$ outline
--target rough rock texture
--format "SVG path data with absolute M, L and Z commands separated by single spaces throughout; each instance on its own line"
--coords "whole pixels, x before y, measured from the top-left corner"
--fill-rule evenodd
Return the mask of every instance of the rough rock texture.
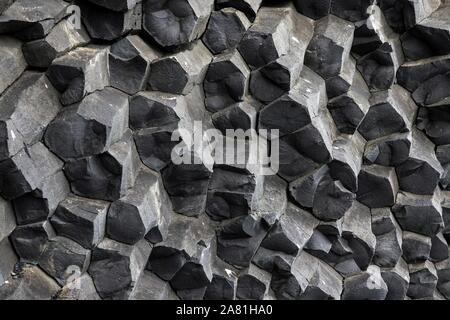
M 0 299 L 71 300 L 127 299 L 235 300 L 356 300 L 450 299 L 450 14 L 449 0 L 0 0 Z M 71 4 L 80 7 L 79 16 L 67 10 Z

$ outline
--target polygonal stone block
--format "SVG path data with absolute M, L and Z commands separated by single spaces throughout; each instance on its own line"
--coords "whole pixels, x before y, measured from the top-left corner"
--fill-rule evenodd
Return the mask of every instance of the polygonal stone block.
M 62 167 L 62 162 L 45 147 L 42 143 L 38 142 L 29 148 L 22 150 L 10 159 L 0 162 L 0 194 L 6 199 L 10 200 L 15 199 L 42 187 L 46 179 L 56 174 Z
M 300 15 L 294 17 L 294 30 L 295 35 L 290 40 L 291 44 L 287 53 L 257 70 L 253 71 L 250 81 L 250 90 L 253 96 L 261 102 L 266 104 L 271 102 L 288 92 L 296 85 L 302 71 L 305 54 L 308 44 L 313 34 L 313 26 L 311 20 Z
M 216 0 L 215 3 L 217 9 L 227 8 L 228 7 L 232 7 L 245 13 L 250 20 L 253 22 L 261 6 L 263 0 Z
M 77 47 L 85 45 L 90 41 L 90 39 L 83 26 L 81 29 L 77 29 L 72 26 L 68 20 L 61 20 L 45 38 L 25 43 L 23 47 L 23 52 L 27 62 L 31 66 L 41 68 L 45 68 L 49 67 L 54 59 L 64 54 Z
M 81 103 L 65 108 L 48 127 L 45 136 L 45 141 L 51 150 L 63 159 L 67 159 L 80 158 L 99 154 L 107 150 L 115 143 L 121 139 L 128 125 L 129 111 L 128 97 L 124 94 L 117 90 L 112 88 L 106 88 L 91 94 L 84 99 Z
M 181 94 L 185 95 L 191 92 L 194 86 L 202 83 L 208 66 L 212 59 L 212 55 L 201 41 L 196 41 L 189 49 L 155 60 L 150 66 L 149 84 L 153 90 L 176 94 Z
M 121 300 L 128 299 L 136 283 L 144 270 L 146 262 L 151 252 L 151 247 L 145 240 L 139 241 L 136 245 L 132 246 L 127 245 L 105 238 L 93 251 L 90 265 L 88 271 L 93 280 L 98 293 L 102 299 L 108 299 Z
M 206 205 L 206 213 L 214 220 L 222 220 L 234 218 L 240 216 L 244 216 L 249 214 L 253 201 L 258 198 L 257 181 L 256 177 L 248 171 L 228 166 L 221 166 L 215 168 L 210 180 L 208 191 L 208 197 Z
M 438 184 L 443 171 L 443 169 L 436 157 L 434 152 L 435 146 L 424 134 L 416 129 L 412 130 L 412 141 L 408 159 L 396 168 L 399 186 L 404 191 L 416 194 L 433 194 Z
M 402 247 L 404 260 L 408 263 L 413 263 L 428 260 L 430 256 L 431 246 L 432 245 L 431 238 L 418 234 L 406 231 L 403 231 L 403 243 Z
M 157 43 L 164 47 L 173 47 L 189 43 L 198 38 L 202 35 L 206 28 L 210 14 L 213 8 L 213 0 L 208 0 L 204 1 L 196 0 L 168 1 L 151 0 L 143 2 L 143 26 L 145 31 L 152 36 Z
M 450 260 L 446 258 L 446 260 L 439 262 L 435 264 L 436 269 L 438 278 L 437 289 L 448 299 L 450 295 Z
M 39 187 L 32 191 L 12 200 L 12 202 L 16 215 L 17 223 L 20 225 L 32 223 L 46 220 L 56 209 L 59 203 L 66 198 L 70 191 L 70 187 L 66 178 L 62 171 L 59 171 L 43 179 Z
M 253 24 L 244 36 L 239 46 L 239 50 L 244 59 L 252 70 L 257 69 L 274 61 L 284 55 L 289 51 L 291 44 L 291 38 L 289 30 L 293 28 L 295 9 L 290 6 L 277 8 L 271 7 L 263 7 L 259 12 Z
M 150 47 L 138 36 L 133 35 L 122 39 L 112 45 L 109 54 L 108 61 L 110 85 L 129 94 L 134 94 L 145 89 L 147 82 L 150 69 L 150 63 L 159 57 L 160 53 Z
M 125 195 L 128 189 L 133 186 L 141 164 L 136 149 L 131 132 L 127 131 L 124 135 L 121 140 L 110 146 L 107 151 L 99 155 L 69 161 L 65 164 L 64 171 L 71 185 L 72 192 L 77 195 L 83 197 L 89 197 L 107 201 L 114 201 Z
M 294 0 L 294 4 L 298 12 L 312 19 L 316 20 L 324 17 L 329 14 L 331 7 L 331 0 Z
M 261 220 L 250 215 L 234 218 L 223 223 L 223 224 L 217 232 L 217 253 L 218 257 L 237 268 L 245 268 L 249 266 L 254 255 L 267 233 L 266 228 Z
M 410 278 L 409 273 L 408 266 L 404 260 L 401 258 L 394 268 L 382 268 L 381 273 L 382 277 L 386 284 L 388 288 L 388 292 L 386 296 L 386 300 L 405 300 L 409 284 Z
M 356 71 L 352 84 L 347 92 L 331 99 L 328 103 L 327 109 L 328 108 L 339 131 L 344 134 L 353 134 L 367 113 L 370 107 L 368 99 L 369 99 L 369 92 L 367 86 L 359 73 Z
M 416 25 L 401 36 L 402 46 L 406 57 L 410 60 L 416 60 L 428 58 L 434 56 L 442 56 L 450 53 L 450 45 L 448 42 L 450 38 L 450 28 L 448 24 L 448 17 L 450 13 L 450 6 L 444 4 L 439 8 L 423 19 L 418 21 Z
M 259 104 L 253 101 L 245 101 L 238 103 L 234 104 L 227 108 L 213 114 L 212 119 L 214 126 L 221 131 L 223 135 L 226 135 L 226 130 L 228 129 L 237 130 L 241 129 L 245 131 L 251 129 L 256 129 L 257 115 L 259 108 Z
M 107 61 L 107 51 L 104 47 L 92 46 L 78 48 L 54 60 L 47 71 L 47 75 L 53 85 L 61 94 L 60 100 L 63 105 L 70 105 L 81 101 L 85 96 L 98 90 L 104 89 L 109 84 Z
M 154 300 L 178 300 L 178 298 L 168 282 L 166 282 L 161 279 L 156 275 L 148 271 L 144 271 L 141 275 L 136 283 L 132 292 L 129 298 L 131 300 L 141 300 L 145 301 Z
M 237 102 L 243 101 L 248 89 L 249 70 L 238 51 L 234 49 L 234 51 L 225 53 L 215 57 L 211 64 L 210 64 L 206 73 L 203 85 L 205 93 L 205 104 L 207 109 L 212 112 L 217 112 Z
M 313 118 L 317 117 L 321 110 L 323 110 L 326 104 L 326 92 L 325 83 L 323 79 L 306 67 L 302 69 L 301 77 L 293 90 L 265 107 L 260 111 L 259 124 L 259 129 L 279 129 L 280 137 L 297 131 L 310 124 Z
M 57 281 L 60 285 L 64 286 L 69 279 L 72 280 L 77 277 L 78 277 L 87 270 L 91 256 L 91 252 L 70 239 L 62 237 L 56 237 L 49 240 L 39 260 L 39 265 L 43 270 Z
M 368 140 L 376 139 L 393 133 L 405 132 L 410 130 L 415 118 L 417 107 L 407 91 L 398 85 L 394 85 L 391 89 L 373 94 L 370 100 L 371 107 L 360 125 L 358 130 L 365 139 Z
M 291 204 L 289 204 L 287 208 L 286 213 L 281 216 L 279 220 L 269 231 L 267 235 L 261 244 L 262 247 L 270 250 L 283 252 L 289 255 L 296 256 L 303 248 L 313 234 L 313 231 L 318 224 L 318 220 L 309 213 Z
M 174 211 L 181 214 L 189 216 L 197 216 L 205 211 L 207 193 L 209 181 L 212 172 L 202 164 L 186 164 L 176 165 L 171 163 L 161 172 L 165 187 L 171 199 Z
M 51 225 L 48 221 L 31 224 L 17 227 L 11 235 L 10 240 L 15 250 L 21 261 L 26 263 L 37 264 L 47 245 L 48 241 L 56 236 L 55 232 Z
M 108 9 L 103 6 L 99 6 L 86 1 L 83 1 L 80 5 L 82 20 L 89 34 L 93 39 L 111 41 L 119 38 L 131 30 L 141 30 L 142 13 L 141 2 L 128 10 L 122 11 L 112 10 Z
M 358 177 L 358 185 L 357 200 L 371 208 L 379 208 L 391 206 L 395 203 L 396 197 L 398 190 L 398 183 L 394 168 L 390 168 L 377 165 L 373 165 L 369 166 L 363 166 Z
M 377 164 L 383 166 L 390 166 L 392 167 L 397 166 L 405 162 L 408 158 L 412 142 L 412 132 L 408 132 L 404 133 L 396 133 L 373 140 L 370 141 L 366 144 L 364 154 L 364 164 Z
M 304 300 L 339 300 L 342 292 L 342 277 L 327 264 L 305 252 L 302 252 L 295 260 L 290 270 L 286 270 L 282 265 L 278 266 L 272 277 L 271 287 L 278 299 L 289 300 L 297 299 Z
M 349 57 L 351 46 L 353 39 L 354 25 L 333 15 L 329 15 L 317 21 L 315 27 L 314 35 L 307 49 L 305 57 L 305 65 L 327 80 L 340 74 Z
M 58 293 L 54 299 L 59 300 L 79 300 L 83 301 L 87 300 L 91 301 L 96 300 L 101 300 L 101 299 L 96 290 L 95 286 L 91 277 L 86 273 L 70 282 L 67 283 Z
M 438 280 L 437 272 L 434 264 L 427 260 L 427 261 L 409 265 L 410 281 L 409 287 L 407 293 L 408 296 L 413 299 L 417 299 L 429 297 L 433 296 Z
M 0 98 L 0 108 L 2 112 L 0 116 L 0 161 L 11 157 L 15 155 L 22 149 L 24 145 L 30 146 L 39 141 L 43 134 L 46 127 L 53 119 L 57 114 L 61 108 L 58 98 L 58 94 L 46 77 L 42 73 L 30 72 L 25 72 Z M 45 113 L 42 109 L 41 106 L 45 106 Z
M 350 2 L 345 0 L 331 0 L 331 13 L 343 19 L 354 22 L 358 21 L 363 20 L 368 17 L 368 8 L 376 2 L 373 0 L 358 0 Z
M 338 180 L 349 190 L 353 192 L 356 192 L 358 188 L 358 176 L 360 172 L 362 163 L 362 157 L 365 141 L 357 132 L 352 136 L 340 136 L 333 142 L 332 155 L 332 159 L 328 166 L 330 169 L 330 174 L 333 179 Z
M 16 39 L 4 36 L 0 36 L 0 71 L 3 76 L 0 81 L 0 94 L 12 84 L 22 73 L 26 67 L 26 62 L 23 54 L 21 49 L 22 47 L 22 43 Z
M 141 168 L 133 188 L 129 189 L 126 195 L 113 203 L 109 209 L 106 227 L 106 231 L 109 238 L 126 244 L 133 245 L 143 239 L 152 228 L 157 228 L 160 223 L 162 224 L 168 210 L 167 208 L 162 208 L 158 207 L 158 202 L 161 202 L 161 206 L 169 205 L 161 200 L 164 199 L 169 200 L 167 196 L 163 197 L 164 189 L 160 176 L 145 168 Z M 159 226 L 163 229 L 163 225 Z
M 38 267 L 36 266 L 25 266 L 20 271 L 20 277 L 15 279 L 13 278 L 9 279 L 8 282 L 1 286 L 0 293 L 0 300 L 33 300 L 40 301 L 53 299 L 61 288 L 55 281 Z
M 50 21 L 51 27 L 66 15 L 66 9 L 69 4 L 61 0 L 38 0 L 34 1 L 24 0 L 18 0 L 11 4 L 2 14 L 2 18 L 0 21 L 0 33 L 7 33 L 21 31 L 25 29 L 32 29 L 41 22 L 46 21 Z
M 384 300 L 386 297 L 388 292 L 388 288 L 386 284 L 381 275 L 380 268 L 372 264 L 366 271 L 360 274 L 349 277 L 344 280 L 344 289 L 342 295 L 342 300 Z
M 247 29 L 250 27 L 250 23 L 244 13 L 232 8 L 226 8 L 219 11 L 213 11 L 210 18 L 207 28 L 203 36 L 203 41 L 211 52 L 216 55 L 228 50 L 232 50 L 237 47 Z
M 437 234 L 431 238 L 431 243 L 430 260 L 435 263 L 441 261 L 448 259 L 449 255 L 448 245 L 447 241 L 442 233 Z
M 61 202 L 50 220 L 58 235 L 69 238 L 77 242 L 85 248 L 92 249 L 102 241 L 105 233 L 105 228 L 107 211 L 109 207 L 109 203 L 99 200 L 93 200 L 79 197 L 71 195 Z
M 237 281 L 236 294 L 236 298 L 242 300 L 263 300 L 268 292 L 270 282 L 271 274 L 263 270 L 252 264 L 242 275 L 240 275 Z
M 372 227 L 371 214 L 369 209 L 357 201 L 354 201 L 352 206 L 345 215 L 343 219 L 342 230 L 342 237 L 347 241 L 349 246 L 353 252 L 353 258 L 361 270 L 366 270 L 372 260 L 376 247 L 376 237 L 372 231 Z
M 394 268 L 397 264 L 402 255 L 402 231 L 389 208 L 371 209 L 372 219 L 372 230 L 376 237 L 376 247 L 373 259 L 373 263 L 383 268 Z
M 393 206 L 392 210 L 398 222 L 403 230 L 414 232 L 430 237 L 433 236 L 439 232 L 444 228 L 444 224 L 442 216 L 442 211 L 440 195 L 436 192 L 433 196 L 421 195 L 415 195 L 403 192 L 398 192 L 396 204 Z

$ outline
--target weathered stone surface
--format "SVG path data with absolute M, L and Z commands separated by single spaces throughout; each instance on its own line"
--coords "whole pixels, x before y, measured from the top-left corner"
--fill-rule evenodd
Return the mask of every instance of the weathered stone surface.
M 141 240 L 154 228 L 164 229 L 163 223 L 169 223 L 163 220 L 167 219 L 167 214 L 170 210 L 167 203 L 168 197 L 163 194 L 165 192 L 160 176 L 147 169 L 142 168 L 137 177 L 133 188 L 129 189 L 126 195 L 113 203 L 109 209 L 106 227 L 106 231 L 109 238 L 126 244 L 133 245 Z M 166 199 L 166 203 L 158 204 L 162 199 Z
M 51 224 L 47 221 L 17 227 L 11 235 L 10 238 L 12 244 L 17 254 L 22 262 L 36 264 L 38 263 L 48 243 L 48 241 L 56 236 L 55 232 Z
M 97 292 L 93 281 L 91 277 L 86 273 L 72 281 L 68 283 L 58 292 L 56 296 L 56 300 L 78 300 L 83 301 L 87 300 L 91 301 L 95 300 L 99 300 L 101 299 Z
M 380 268 L 376 266 L 372 265 L 365 271 L 360 274 L 349 277 L 344 280 L 344 288 L 342 296 L 342 300 L 384 300 L 388 292 L 388 288 L 386 284 L 381 275 Z
M 47 71 L 47 75 L 53 85 L 61 94 L 60 100 L 63 105 L 70 105 L 81 101 L 85 96 L 98 90 L 101 90 L 107 86 L 109 82 L 108 76 L 107 57 L 107 51 L 104 47 L 90 46 L 78 48 L 54 60 Z
M 243 101 L 245 96 L 248 92 L 248 83 L 250 72 L 241 56 L 237 50 L 233 50 L 233 51 L 222 54 L 214 58 L 208 68 L 203 85 L 205 93 L 205 104 L 208 110 L 212 112 L 217 112 L 237 102 Z
M 56 237 L 49 240 L 39 260 L 39 265 L 45 272 L 51 276 L 61 285 L 65 285 L 69 281 L 76 279 L 87 270 L 91 256 L 91 252 L 68 238 L 60 237 Z
M 203 41 L 211 52 L 216 55 L 221 53 L 227 50 L 231 50 L 237 47 L 246 31 L 251 25 L 244 13 L 232 8 L 226 8 L 219 11 L 212 11 L 208 25 L 208 26 L 203 36 Z
M 109 203 L 99 200 L 93 200 L 79 197 L 74 195 L 71 195 L 61 202 L 50 220 L 58 235 L 69 238 L 77 242 L 85 248 L 92 249 L 102 241 L 105 233 L 105 228 L 107 211 L 109 207 Z
M 371 209 L 372 219 L 372 230 L 376 237 L 376 244 L 375 253 L 373 259 L 373 263 L 383 268 L 394 268 L 398 263 L 401 258 L 403 253 L 402 249 L 403 241 L 402 231 L 391 211 L 389 208 Z
M 220 9 L 230 7 L 232 7 L 245 13 L 252 22 L 255 18 L 261 6 L 262 2 L 262 0 L 216 0 L 215 5 L 216 3 L 216 8 Z
M 25 43 L 22 49 L 26 60 L 29 65 L 34 67 L 45 68 L 49 67 L 54 59 L 61 56 L 77 47 L 86 45 L 90 40 L 84 28 L 78 29 L 74 28 L 67 20 L 61 20 L 45 38 Z
M 398 189 L 398 182 L 394 169 L 377 165 L 373 165 L 369 166 L 363 166 L 358 177 L 358 186 L 357 199 L 362 203 L 372 208 L 378 208 L 392 206 L 395 202 Z
M 0 299 L 3 300 L 49 300 L 53 299 L 60 289 L 60 286 L 50 277 L 42 271 L 39 267 L 33 266 L 28 266 L 20 270 L 19 278 L 16 279 L 12 278 L 7 280 L 9 282 L 0 287 Z
M 14 266 L 15 265 L 17 261 L 17 257 L 14 251 L 8 238 L 7 238 L 0 240 L 0 253 L 2 257 L 0 261 L 0 284 L 4 284 L 9 278 L 10 274 L 13 270 Z
M 132 95 L 145 89 L 150 71 L 150 64 L 156 59 L 160 57 L 160 53 L 156 50 L 150 47 L 138 36 L 132 35 L 121 40 L 112 45 L 108 57 L 109 77 L 111 86 Z
M 331 0 L 294 0 L 294 4 L 297 10 L 302 14 L 312 19 L 316 20 L 324 17 L 329 14 L 331 6 Z
M 200 37 L 206 29 L 209 17 L 213 7 L 213 0 L 199 1 L 201 0 L 186 0 L 174 2 L 162 2 L 158 0 L 150 0 L 143 3 L 143 26 L 145 31 L 150 34 L 157 43 L 164 47 L 172 47 L 186 44 Z
M 64 170 L 71 185 L 72 191 L 75 194 L 82 197 L 89 197 L 107 201 L 114 201 L 125 195 L 134 184 L 141 165 L 131 133 L 128 130 L 119 141 L 109 147 L 107 151 L 102 154 L 79 159 L 67 161 Z
M 140 3 L 129 10 L 122 11 L 110 10 L 102 6 L 95 5 L 84 0 L 80 5 L 82 20 L 90 36 L 94 39 L 111 41 L 119 38 L 128 32 L 134 29 L 139 30 L 141 29 L 141 17 L 142 9 Z
M 428 260 L 430 256 L 431 246 L 432 245 L 431 238 L 414 233 L 406 231 L 403 234 L 403 243 L 402 247 L 403 253 L 403 257 L 407 263 L 414 263 L 420 261 Z
M 32 29 L 41 22 L 49 20 L 52 26 L 65 16 L 68 3 L 61 0 L 39 0 L 35 1 L 23 0 L 17 0 L 3 11 L 0 23 L 0 33 L 8 33 L 20 31 L 26 29 Z
M 112 88 L 106 88 L 103 90 L 94 92 L 83 99 L 80 103 L 63 109 L 62 111 L 49 126 L 45 135 L 45 141 L 51 150 L 63 159 L 70 159 L 86 157 L 96 155 L 104 152 L 121 139 L 128 125 L 129 111 L 128 97 L 124 94 L 117 90 Z
M 394 85 L 391 89 L 373 94 L 370 100 L 371 107 L 359 127 L 358 130 L 366 140 L 376 139 L 393 133 L 404 132 L 410 130 L 416 114 L 417 106 L 411 98 L 408 92 L 398 85 Z M 383 125 L 378 124 L 383 123 Z
M 427 236 L 433 236 L 443 229 L 444 225 L 442 217 L 442 208 L 440 204 L 440 196 L 435 193 L 433 196 L 424 196 L 409 194 L 410 193 L 399 192 L 397 196 L 397 200 L 392 209 L 397 220 L 403 230 L 414 232 Z
M 147 260 L 151 251 L 150 245 L 144 240 L 140 241 L 136 245 L 132 246 L 127 245 L 105 238 L 93 251 L 90 265 L 88 271 L 101 298 L 106 299 L 127 299 L 136 283 L 143 272 Z
M 386 296 L 386 300 L 405 300 L 409 284 L 410 278 L 409 273 L 408 266 L 404 260 L 401 258 L 394 268 L 386 268 L 382 269 L 381 273 L 382 277 L 386 284 L 388 289 L 388 292 Z
M 0 71 L 3 76 L 0 81 L 0 94 L 12 84 L 22 73 L 26 67 L 26 61 L 21 49 L 22 43 L 16 39 L 4 36 L 0 36 Z
M 22 149 L 24 145 L 31 146 L 40 140 L 43 134 L 45 129 L 57 114 L 61 108 L 58 98 L 57 92 L 44 74 L 35 72 L 25 72 L 0 98 L 0 161 L 14 156 Z M 45 110 L 41 107 L 45 105 Z
M 171 287 L 169 283 L 162 280 L 154 274 L 148 271 L 144 271 L 139 278 L 135 285 L 131 295 L 130 296 L 130 300 L 142 300 L 146 301 L 153 300 L 178 300 L 178 298 Z
M 437 272 L 434 264 L 427 260 L 427 261 L 419 263 L 409 265 L 410 281 L 409 287 L 407 293 L 408 296 L 413 299 L 418 299 L 423 298 L 432 297 L 438 281 Z
M 1 220 L 0 227 L 0 239 L 3 239 L 2 240 L 10 235 L 12 231 L 16 228 L 16 219 L 14 213 L 13 208 L 9 202 L 0 197 L 0 222 Z
M 212 59 L 212 55 L 201 41 L 196 41 L 190 48 L 172 55 L 163 57 L 154 61 L 151 65 L 149 77 L 149 84 L 153 90 L 176 94 L 181 94 L 185 95 L 191 92 L 194 86 L 200 84 L 204 79 L 208 66 Z

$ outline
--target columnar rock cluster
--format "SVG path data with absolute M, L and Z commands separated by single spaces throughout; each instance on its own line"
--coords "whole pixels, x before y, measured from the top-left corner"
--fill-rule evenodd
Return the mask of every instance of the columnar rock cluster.
M 281 1 L 245 0 L 0 0 L 0 299 L 374 299 L 450 299 L 450 121 L 450 0 L 303 0 Z M 175 163 L 172 156 L 179 151 L 193 159 L 201 159 L 203 153 L 184 131 L 194 134 L 196 121 L 223 134 L 229 129 L 279 129 L 279 136 L 259 136 L 268 143 L 279 138 L 279 170 L 272 175 L 262 174 L 260 164 Z

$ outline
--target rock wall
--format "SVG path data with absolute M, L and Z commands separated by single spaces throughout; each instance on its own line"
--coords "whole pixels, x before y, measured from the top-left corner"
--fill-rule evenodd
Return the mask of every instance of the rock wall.
M 450 2 L 446 0 L 309 0 L 277 1 L 247 0 L 0 0 L 0 286 L 0 299 L 376 299 L 450 299 L 450 263 L 448 242 L 450 235 Z M 243 163 L 175 162 L 173 154 L 199 160 L 204 154 L 197 141 L 190 139 L 201 121 L 200 131 L 212 132 L 220 141 L 229 129 L 258 129 L 259 136 L 279 158 L 274 174 L 266 174 L 261 163 Z M 244 138 L 245 154 L 254 144 Z M 211 146 L 211 141 L 200 141 L 201 147 Z M 227 143 L 220 152 L 230 152 Z

